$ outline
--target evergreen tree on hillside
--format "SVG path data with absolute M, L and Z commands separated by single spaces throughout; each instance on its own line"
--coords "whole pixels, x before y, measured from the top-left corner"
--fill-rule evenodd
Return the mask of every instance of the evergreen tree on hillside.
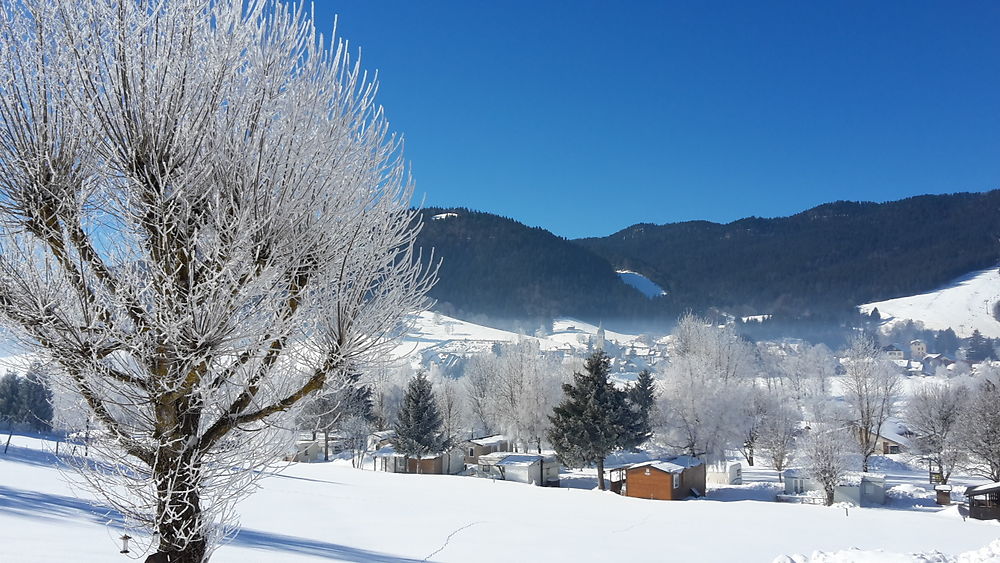
M 41 432 L 51 431 L 53 414 L 52 403 L 52 393 L 48 384 L 48 377 L 42 364 L 34 363 L 29 368 L 24 377 L 20 379 L 18 400 L 20 407 L 20 421 L 30 426 L 33 430 Z
M 20 396 L 20 385 L 18 375 L 12 371 L 8 371 L 0 380 L 0 421 L 7 422 L 15 422 L 19 421 L 21 408 Z
M 442 429 L 443 421 L 436 402 L 431 384 L 424 373 L 419 373 L 409 382 L 394 428 L 396 432 L 395 447 L 397 452 L 414 457 L 442 451 L 447 445 Z
M 563 384 L 565 398 L 561 404 L 554 408 L 554 414 L 549 417 L 552 425 L 547 438 L 564 464 L 575 468 L 596 463 L 600 489 L 605 490 L 603 469 L 605 456 L 622 448 L 629 443 L 629 420 L 631 415 L 626 403 L 626 393 L 615 388 L 608 378 L 610 359 L 603 351 L 596 351 L 584 362 L 585 373 L 575 373 L 573 384 Z
M 651 437 L 652 431 L 651 415 L 655 404 L 655 381 L 649 370 L 644 369 L 638 375 L 636 382 L 627 389 L 626 400 L 629 413 L 626 432 L 627 435 L 622 445 L 624 449 L 632 449 L 647 441 Z

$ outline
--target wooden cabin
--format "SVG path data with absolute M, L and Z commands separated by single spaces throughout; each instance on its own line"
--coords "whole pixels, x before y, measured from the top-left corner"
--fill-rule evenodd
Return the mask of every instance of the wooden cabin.
M 996 482 L 967 488 L 965 494 L 968 499 L 969 515 L 971 518 L 983 520 L 1000 519 L 1000 482 Z
M 701 496 L 705 494 L 706 486 L 706 467 L 699 459 L 688 456 L 678 456 L 667 460 L 646 462 L 633 465 L 625 469 L 625 479 L 621 494 L 631 497 L 660 500 L 679 500 L 692 496 Z

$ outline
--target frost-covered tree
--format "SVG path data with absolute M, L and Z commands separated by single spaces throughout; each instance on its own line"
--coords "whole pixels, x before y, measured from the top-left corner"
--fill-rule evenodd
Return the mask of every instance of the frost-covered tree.
M 680 321 L 674 333 L 674 343 L 670 366 L 665 370 L 658 433 L 666 444 L 689 455 L 703 457 L 713 461 L 724 459 L 726 449 L 741 445 L 745 438 L 745 420 L 741 408 L 745 402 L 756 367 L 756 355 L 752 347 L 729 328 L 721 328 L 692 315 L 685 315 Z
M 906 423 L 916 436 L 914 441 L 918 453 L 931 459 L 940 467 L 944 484 L 948 481 L 952 472 L 965 455 L 958 439 L 961 415 L 969 393 L 963 386 L 946 383 L 924 385 L 914 390 L 908 398 L 906 408 Z
M 375 429 L 374 424 L 371 419 L 358 415 L 353 415 L 348 417 L 340 422 L 339 429 L 343 443 L 348 450 L 352 452 L 352 466 L 356 468 L 361 467 L 364 457 L 368 453 L 369 437 Z
M 438 377 L 434 383 L 435 396 L 440 410 L 442 421 L 442 430 L 447 441 L 454 443 L 465 426 L 466 416 L 465 403 L 462 384 L 457 380 L 447 377 Z
M 360 382 L 362 375 L 353 371 L 342 375 L 337 383 L 306 398 L 298 415 L 299 429 L 312 432 L 314 440 L 316 433 L 322 433 L 324 445 L 324 461 L 329 461 L 329 450 L 330 434 L 341 431 L 341 423 L 348 418 L 361 417 L 370 423 L 374 421 L 371 387 Z
M 203 562 L 227 532 L 235 501 L 249 492 L 262 467 L 286 448 L 269 429 L 290 425 L 291 411 L 307 396 L 337 382 L 349 368 L 366 366 L 391 347 L 406 313 L 422 308 L 430 277 L 412 246 L 419 227 L 410 204 L 412 187 L 402 159 L 400 138 L 390 134 L 381 107 L 373 101 L 376 87 L 341 43 L 318 35 L 305 6 L 273 0 L 11 0 L 0 3 L 0 289 L 0 317 L 82 397 L 105 438 L 98 445 L 120 471 L 82 474 L 108 502 L 155 538 L 156 548 L 175 563 Z
M 791 462 L 794 456 L 796 438 L 799 434 L 802 419 L 801 410 L 793 400 L 777 400 L 765 417 L 759 431 L 756 441 L 757 448 L 765 454 L 766 458 L 777 472 L 780 482 L 784 470 Z
M 603 351 L 596 351 L 584 363 L 584 373 L 575 373 L 572 383 L 562 384 L 565 398 L 553 411 L 548 439 L 563 463 L 569 466 L 580 467 L 593 464 L 597 467 L 599 486 L 601 490 L 605 489 L 604 460 L 610 453 L 622 449 L 628 437 L 626 433 L 628 419 L 630 414 L 626 406 L 625 392 L 618 389 L 607 379 L 611 360 Z
M 448 440 L 443 431 L 442 419 L 431 383 L 422 371 L 411 380 L 403 400 L 394 429 L 396 433 L 394 440 L 394 445 L 397 452 L 414 457 L 419 457 L 427 454 L 440 452 L 446 447 Z
M 19 399 L 21 406 L 21 412 L 22 422 L 36 431 L 47 432 L 52 429 L 53 414 L 53 394 L 49 385 L 49 378 L 46 368 L 41 364 L 36 362 L 31 364 L 20 382 Z
M 1000 378 L 995 372 L 985 373 L 982 380 L 972 387 L 964 398 L 963 411 L 958 424 L 958 441 L 969 457 L 968 471 L 973 474 L 988 478 L 994 481 L 1000 481 L 1000 411 L 997 407 L 1000 402 Z
M 847 437 L 843 429 L 834 429 L 813 429 L 803 440 L 798 455 L 808 475 L 820 485 L 824 492 L 826 505 L 833 505 L 835 488 L 841 483 L 850 468 L 850 459 L 849 454 L 851 442 Z
M 499 363 L 494 353 L 488 353 L 476 356 L 470 359 L 463 382 L 466 388 L 466 395 L 473 422 L 475 429 L 485 435 L 493 434 L 498 431 L 501 425 L 497 396 L 495 389 L 496 383 L 499 379 Z
M 895 412 L 897 403 L 901 397 L 901 380 L 891 368 L 888 361 L 875 340 L 865 335 L 852 338 L 846 351 L 845 372 L 843 379 L 844 398 L 850 408 L 851 423 L 862 460 L 862 470 L 868 472 L 870 458 L 875 452 L 879 436 L 886 421 Z

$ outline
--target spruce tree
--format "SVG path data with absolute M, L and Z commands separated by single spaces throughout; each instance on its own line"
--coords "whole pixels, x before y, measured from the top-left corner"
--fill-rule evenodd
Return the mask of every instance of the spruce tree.
M 584 362 L 585 373 L 575 373 L 573 384 L 563 384 L 565 398 L 559 406 L 555 407 L 553 416 L 549 416 L 552 426 L 547 437 L 561 461 L 568 466 L 581 467 L 591 464 L 597 464 L 599 487 L 603 490 L 605 486 L 603 471 L 605 457 L 611 453 L 622 448 L 626 441 L 629 412 L 626 405 L 625 392 L 616 389 L 608 379 L 610 360 L 603 351 L 596 351 Z
M 395 445 L 396 451 L 412 457 L 419 457 L 427 454 L 441 452 L 447 445 L 442 430 L 442 418 L 438 408 L 431 384 L 424 373 L 418 373 L 416 377 L 409 382 L 394 428 L 396 432 Z
M 0 380 L 0 421 L 9 422 L 19 422 L 21 413 L 20 388 L 19 378 L 16 372 L 8 371 Z
M 644 443 L 652 436 L 652 424 L 651 417 L 655 402 L 655 381 L 649 370 L 644 369 L 639 374 L 635 383 L 628 388 L 627 395 L 628 418 L 625 438 L 622 445 L 623 449 L 633 449 Z
M 29 368 L 24 377 L 20 379 L 18 402 L 20 406 L 20 421 L 28 425 L 36 431 L 47 432 L 51 430 L 53 414 L 52 403 L 52 393 L 48 386 L 48 380 L 43 367 L 39 364 L 32 364 Z

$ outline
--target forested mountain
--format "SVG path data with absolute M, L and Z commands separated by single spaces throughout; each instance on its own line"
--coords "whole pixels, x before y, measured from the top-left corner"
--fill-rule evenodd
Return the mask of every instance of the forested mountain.
M 430 294 L 438 301 L 437 310 L 472 320 L 487 317 L 493 321 L 523 321 L 526 328 L 555 316 L 576 316 L 595 319 L 631 317 L 643 311 L 650 301 L 621 281 L 608 261 L 585 248 L 559 237 L 541 228 L 531 228 L 505 217 L 464 209 L 429 208 L 422 210 L 424 225 L 417 242 L 425 251 L 433 248 L 436 259 L 442 259 L 438 282 Z
M 714 306 L 736 313 L 778 313 L 806 315 L 844 308 L 866 302 L 922 292 L 939 286 L 963 274 L 995 265 L 1000 254 L 1000 190 L 991 192 L 920 196 L 883 204 L 842 201 L 823 205 L 789 217 L 766 219 L 752 217 L 725 224 L 700 221 L 661 225 L 637 224 L 607 237 L 582 239 L 575 242 L 604 257 L 615 266 L 637 270 L 665 288 L 675 304 L 697 310 Z
M 996 265 L 1000 252 L 1000 190 L 985 193 L 921 196 L 884 204 L 849 202 L 829 203 L 789 217 L 767 219 L 752 217 L 725 224 L 697 221 L 662 225 L 638 224 L 606 237 L 570 241 L 503 217 L 464 209 L 423 209 L 425 224 L 418 243 L 443 259 L 439 282 L 432 292 L 443 312 L 466 316 L 532 320 L 564 315 L 592 320 L 672 318 L 683 310 L 705 311 L 713 306 L 734 314 L 775 313 L 787 318 L 827 318 L 833 313 L 849 311 L 857 304 L 927 291 L 968 272 Z M 642 273 L 669 291 L 667 296 L 648 300 L 619 280 L 614 269 L 628 269 Z

